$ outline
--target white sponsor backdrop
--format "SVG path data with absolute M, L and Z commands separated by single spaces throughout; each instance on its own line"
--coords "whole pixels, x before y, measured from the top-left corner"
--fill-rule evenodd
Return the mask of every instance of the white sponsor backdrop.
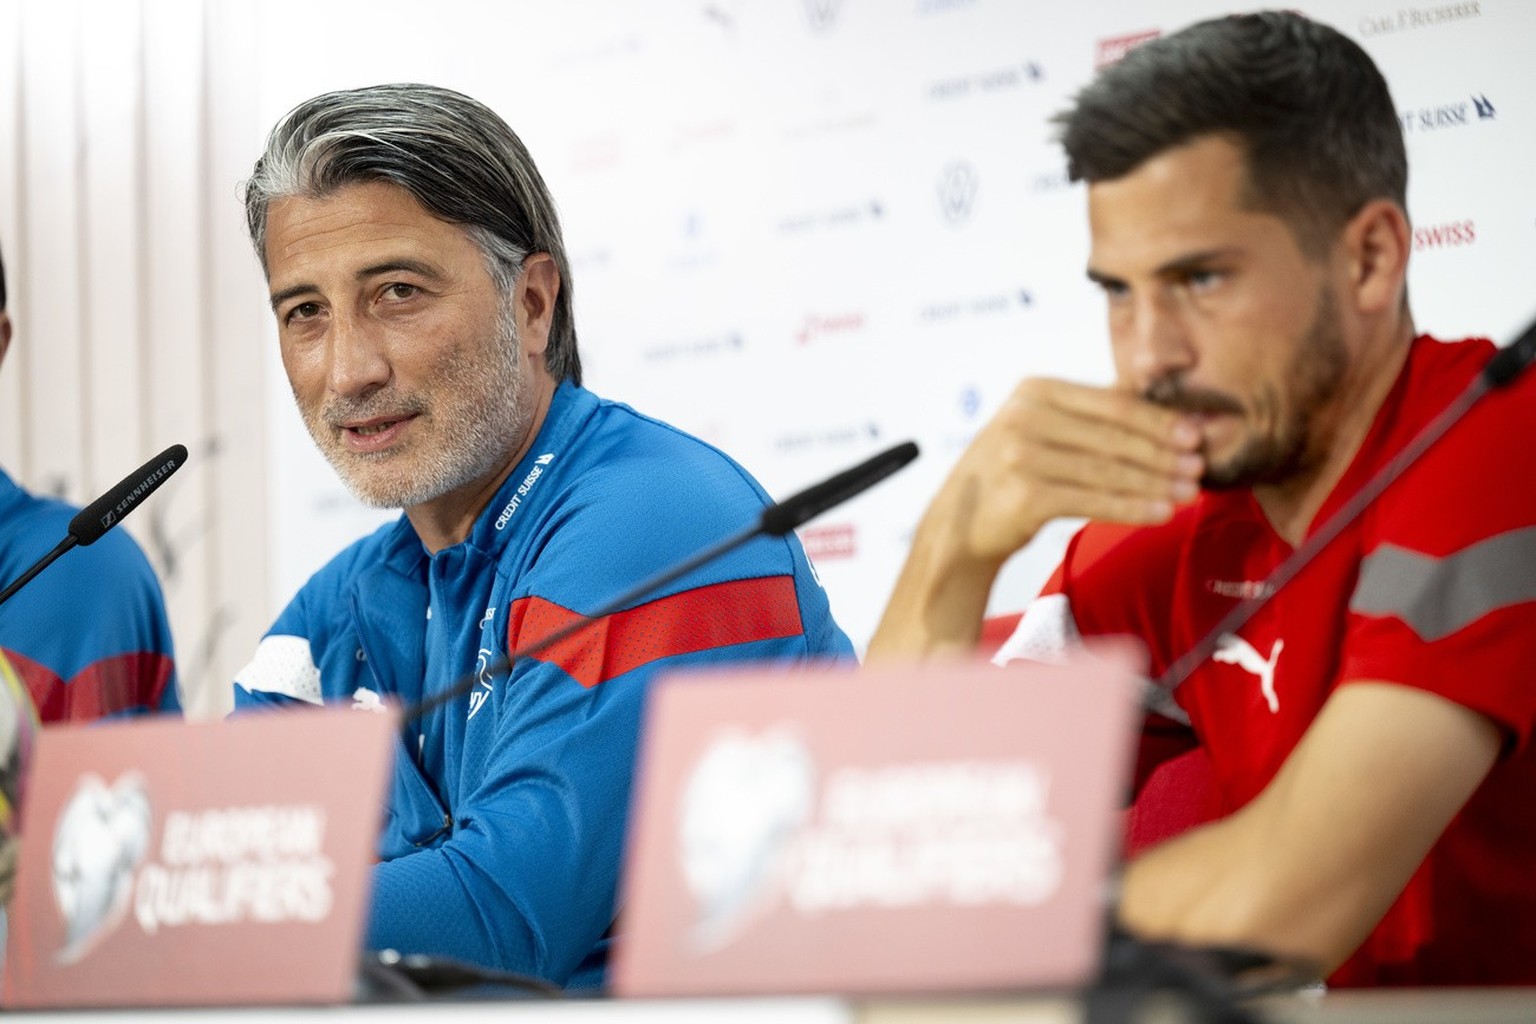
M 316 90 L 404 76 L 442 82 L 480 97 L 500 111 L 528 143 L 559 202 L 571 250 L 578 326 L 590 387 L 692 430 L 734 454 L 780 496 L 902 439 L 915 438 L 924 454 L 911 469 L 802 530 L 841 621 L 861 646 L 872 630 L 923 505 L 966 442 L 1022 376 L 1039 373 L 1105 381 L 1110 371 L 1099 297 L 1085 281 L 1086 235 L 1082 188 L 1067 186 L 1049 122 L 1117 43 L 1232 10 L 1228 4 L 1193 2 L 1029 3 L 1016 0 L 727 1 L 446 7 L 459 15 L 413 29 L 408 54 L 396 44 L 405 6 L 351 24 L 340 13 L 315 36 L 335 39 L 350 24 L 349 48 L 312 65 L 305 51 L 264 86 L 263 111 L 273 117 Z M 1317 3 L 1300 6 L 1358 38 L 1385 69 L 1404 114 L 1413 173 L 1411 203 L 1419 240 L 1410 287 L 1421 326 L 1434 332 L 1508 334 L 1536 309 L 1536 211 L 1527 177 L 1536 158 L 1535 81 L 1528 50 L 1536 34 L 1536 4 L 1498 1 L 1440 5 Z M 274 479 L 290 533 L 278 535 L 275 593 L 286 593 L 357 525 L 327 468 L 310 458 L 305 476 Z M 993 607 L 1018 608 L 1052 564 L 1069 529 L 1056 529 L 1008 568 Z M 289 26 L 327 13 L 296 2 L 290 16 L 267 20 L 274 62 Z M 273 386 L 272 418 L 292 423 L 286 388 Z M 293 425 L 273 453 L 302 449 L 302 428 Z
M 1026 0 L 510 0 L 443 0 L 430 6 L 393 0 L 140 0 L 126 32 L 85 32 L 119 5 L 78 0 L 0 0 L 0 30 L 42 24 L 0 50 L 24 54 L 0 99 L 0 136 L 18 138 L 13 111 L 23 111 L 25 148 L 5 157 L 20 183 L 0 182 L 0 237 L 34 265 L 81 232 L 54 193 L 79 183 L 42 165 L 36 154 L 77 151 L 114 120 L 76 118 L 64 142 L 46 136 L 70 111 L 57 96 L 60 60 L 100 92 L 113 39 L 133 51 L 146 156 L 126 163 L 125 183 L 92 179 L 91 203 L 142 210 L 123 230 L 147 232 L 137 291 L 143 376 L 153 382 L 161 355 L 148 328 L 174 311 L 174 288 L 203 280 L 185 266 L 186 242 L 159 229 L 194 203 L 204 224 L 196 238 L 221 298 L 200 310 L 202 327 L 223 345 L 266 344 L 257 438 L 230 427 L 202 515 L 208 538 L 182 559 L 202 584 L 172 608 L 181 645 L 221 640 L 194 681 L 216 706 L 263 623 L 326 558 L 381 517 L 354 504 L 309 445 L 281 374 L 256 262 L 241 248 L 236 181 L 255 158 L 267 127 L 295 103 L 326 89 L 413 78 L 462 89 L 498 109 L 526 141 L 558 199 L 572 256 L 577 323 L 589 386 L 719 443 L 780 496 L 908 437 L 924 452 L 910 469 L 802 530 L 840 620 L 861 647 L 872 630 L 924 504 L 966 442 L 1022 376 L 1043 373 L 1100 382 L 1110 373 L 1100 299 L 1082 275 L 1088 249 L 1082 189 L 1067 185 L 1048 121 L 1104 60 L 1135 40 L 1236 8 L 1198 0 L 1109 0 L 1072 4 Z M 1420 327 L 1437 333 L 1509 336 L 1536 311 L 1536 194 L 1526 180 L 1536 161 L 1535 5 L 1524 0 L 1322 0 L 1292 5 L 1357 37 L 1385 69 L 1407 126 L 1416 245 L 1410 288 Z M 1 377 L 0 409 L 0 461 L 80 499 L 107 459 L 48 452 L 90 445 L 52 422 L 61 406 L 28 392 L 38 380 L 60 395 L 93 373 L 91 360 Z M 187 131 L 158 125 L 153 51 L 168 34 L 204 51 L 185 87 L 204 91 L 187 116 L 204 143 L 185 155 Z M 206 338 L 194 373 L 163 352 L 210 418 L 256 394 L 251 372 Z M 1067 524 L 1009 565 L 993 607 L 1018 608 L 1057 557 Z M 220 593 L 262 594 L 266 611 L 214 629 Z M 17 297 L 34 322 L 44 321 L 53 283 L 39 271 Z M 230 567 L 264 541 L 269 578 L 229 580 Z M 225 522 L 240 483 L 249 501 L 246 546 Z M 83 269 L 95 296 L 111 296 L 113 262 Z M 70 318 L 50 313 L 51 336 L 70 334 Z M 245 273 L 249 301 L 232 299 L 237 272 Z

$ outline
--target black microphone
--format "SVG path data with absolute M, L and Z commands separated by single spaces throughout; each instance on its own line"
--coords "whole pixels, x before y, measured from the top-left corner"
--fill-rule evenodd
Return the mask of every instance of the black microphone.
M 758 536 L 782 536 L 821 513 L 867 489 L 911 462 L 918 454 L 918 445 L 908 440 L 762 510 L 757 522 L 639 583 L 562 628 L 525 647 L 504 655 L 482 669 L 463 675 L 448 688 L 422 700 L 402 713 L 402 726 L 473 690 L 482 676 L 495 676 L 509 670 L 517 658 L 537 654 L 601 619 L 622 610 L 674 580 Z
M 188 453 L 185 445 L 177 444 L 171 446 L 139 468 L 75 515 L 68 526 L 66 536 L 50 551 L 0 593 L 1 605 L 62 554 L 77 545 L 84 546 L 92 544 L 124 518 L 185 463 Z
M 1242 599 L 1197 643 L 1167 667 L 1154 685 L 1171 694 L 1214 652 L 1222 635 L 1232 633 L 1250 620 L 1278 590 L 1297 576 L 1307 565 L 1480 400 L 1488 392 L 1508 385 L 1524 371 L 1536 356 L 1536 322 L 1531 323 L 1517 339 L 1497 352 L 1467 387 L 1308 538 L 1271 572 L 1254 596 Z
M 918 451 L 916 443 L 908 441 L 893 447 L 820 483 L 811 486 L 764 510 L 760 518 L 758 530 L 767 535 L 782 536 L 822 512 L 850 498 L 889 476 L 916 458 Z

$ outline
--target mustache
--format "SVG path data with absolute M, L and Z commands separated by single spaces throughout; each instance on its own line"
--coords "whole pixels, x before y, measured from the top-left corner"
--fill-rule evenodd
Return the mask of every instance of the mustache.
M 1153 382 L 1143 391 L 1142 396 L 1146 400 L 1169 409 L 1194 413 L 1213 414 L 1227 413 L 1242 414 L 1245 408 L 1238 399 L 1225 393 L 1213 390 L 1188 388 L 1179 377 L 1163 377 Z
M 425 412 L 426 404 L 418 398 L 406 397 L 395 394 L 376 393 L 363 398 L 334 398 L 325 405 L 322 411 L 322 418 L 330 427 L 339 427 L 346 422 L 378 418 L 403 418 Z

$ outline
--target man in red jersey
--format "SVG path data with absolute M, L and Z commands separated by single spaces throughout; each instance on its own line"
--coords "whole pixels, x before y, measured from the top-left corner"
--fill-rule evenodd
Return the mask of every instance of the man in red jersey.
M 1262 593 L 1269 573 L 1465 388 L 1495 351 L 1488 341 L 1441 342 L 1416 333 L 1407 304 L 1406 158 L 1395 106 L 1370 57 L 1338 32 L 1291 13 L 1214 19 L 1138 48 L 1087 86 L 1059 122 L 1072 178 L 1088 182 L 1092 278 L 1106 295 L 1117 382 L 1107 389 L 1039 379 L 1023 383 L 961 458 L 926 513 L 868 655 L 877 660 L 971 650 L 999 567 L 1054 516 L 1092 518 L 1001 655 L 1045 657 L 1087 635 L 1135 634 L 1148 646 L 1154 678 L 1202 639 L 1240 599 Z M 1132 859 L 1121 882 L 1120 920 L 1138 936 L 1257 947 L 1318 962 L 1338 985 L 1536 983 L 1536 750 L 1536 688 L 1526 680 L 1536 660 L 1536 455 L 1529 444 L 1536 380 L 1525 379 L 1485 399 L 1300 575 L 1150 710 L 1149 723 L 1177 719 L 1210 757 L 1223 816 Z

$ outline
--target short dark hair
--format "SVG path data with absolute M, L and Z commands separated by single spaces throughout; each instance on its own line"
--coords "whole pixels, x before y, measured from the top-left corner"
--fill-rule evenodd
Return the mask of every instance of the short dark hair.
M 0 254 L 0 312 L 5 312 L 7 305 L 7 294 L 4 269 L 3 254 Z
M 1056 118 L 1071 180 L 1093 182 L 1120 179 L 1157 154 L 1204 136 L 1229 136 L 1245 149 L 1248 171 L 1247 206 L 1281 215 L 1305 250 L 1317 254 L 1367 201 L 1386 197 L 1406 209 L 1407 161 L 1401 125 L 1384 77 L 1363 48 L 1334 29 L 1288 11 L 1214 18 L 1136 47 L 1077 94 L 1073 107 Z
M 403 188 L 436 217 L 465 226 L 481 249 L 503 293 L 508 296 L 526 255 L 538 251 L 551 255 L 561 278 L 544 363 L 554 379 L 581 384 L 581 368 L 573 319 L 571 274 L 554 202 L 527 149 L 502 118 L 485 105 L 458 92 L 428 85 L 400 83 L 332 92 L 310 99 L 289 112 L 274 128 L 244 190 L 248 229 L 264 270 L 267 211 L 272 200 L 295 195 L 319 197 L 358 182 L 385 181 Z

